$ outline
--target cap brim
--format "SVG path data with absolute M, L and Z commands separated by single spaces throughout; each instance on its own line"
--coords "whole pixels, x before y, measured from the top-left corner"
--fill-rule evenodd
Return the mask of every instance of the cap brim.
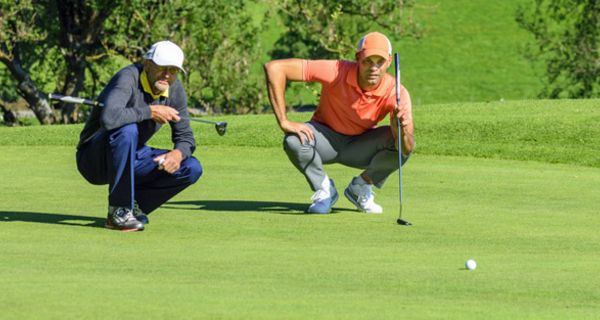
M 187 74 L 186 70 L 179 66 L 167 63 L 165 64 L 161 64 L 159 60 L 158 62 L 153 59 L 146 58 L 146 60 L 149 60 L 153 62 L 158 66 L 165 67 L 175 67 L 177 68 L 185 74 Z
M 364 49 L 366 50 L 362 50 L 359 54 L 359 57 L 362 59 L 367 57 L 375 55 L 380 56 L 386 59 L 388 59 L 392 56 L 389 53 L 383 50 L 375 49 Z

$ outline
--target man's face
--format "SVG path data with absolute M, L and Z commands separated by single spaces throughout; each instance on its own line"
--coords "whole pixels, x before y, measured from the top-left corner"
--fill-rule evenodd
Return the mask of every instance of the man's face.
M 144 68 L 146 71 L 149 82 L 155 92 L 162 92 L 167 91 L 177 78 L 178 68 L 173 66 L 159 66 L 150 60 L 146 60 L 144 64 Z
M 358 82 L 360 87 L 364 89 L 377 86 L 383 77 L 386 71 L 389 66 L 389 60 L 383 57 L 376 55 L 366 57 L 358 59 Z

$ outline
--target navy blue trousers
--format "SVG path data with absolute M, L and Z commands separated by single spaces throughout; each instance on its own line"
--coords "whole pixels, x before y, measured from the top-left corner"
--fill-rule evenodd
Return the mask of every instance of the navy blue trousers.
M 138 124 L 133 123 L 110 131 L 102 130 L 78 149 L 76 156 L 78 170 L 88 182 L 98 185 L 109 184 L 108 204 L 112 206 L 133 208 L 134 199 L 138 204 L 141 210 L 148 214 L 177 194 L 198 180 L 202 174 L 202 168 L 200 163 L 195 157 L 189 157 L 182 161 L 179 170 L 172 174 L 158 169 L 158 164 L 152 160 L 156 157 L 169 151 L 169 150 L 151 148 L 145 145 L 146 141 L 139 141 L 142 135 L 147 141 L 151 135 L 146 134 L 140 135 Z

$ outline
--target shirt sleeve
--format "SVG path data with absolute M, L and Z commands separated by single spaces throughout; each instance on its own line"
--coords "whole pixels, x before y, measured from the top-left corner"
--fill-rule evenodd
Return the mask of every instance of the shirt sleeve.
M 318 82 L 324 84 L 331 83 L 335 81 L 339 74 L 339 61 L 335 60 L 302 60 L 303 70 L 303 81 L 312 82 Z
M 187 108 L 187 100 L 185 91 L 180 83 L 175 89 L 173 103 L 172 107 L 178 111 L 181 120 L 178 122 L 170 122 L 172 136 L 172 140 L 175 149 L 181 150 L 184 159 L 190 157 L 195 150 L 196 144 L 192 129 L 190 125 L 189 114 Z
M 137 84 L 134 77 L 129 70 L 123 69 L 112 78 L 98 100 L 104 104 L 101 114 L 101 124 L 105 129 L 110 130 L 121 127 L 127 124 L 140 122 L 151 118 L 151 111 L 149 107 L 145 108 L 136 108 L 133 106 L 128 106 L 132 98 L 134 89 Z

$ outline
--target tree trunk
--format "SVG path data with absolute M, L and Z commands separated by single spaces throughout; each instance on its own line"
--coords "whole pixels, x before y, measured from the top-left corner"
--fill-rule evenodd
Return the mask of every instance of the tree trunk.
M 41 124 L 53 124 L 56 120 L 52 109 L 45 94 L 42 93 L 37 87 L 27 72 L 22 67 L 16 57 L 18 57 L 18 45 L 15 45 L 12 54 L 12 58 L 2 53 L 3 52 L 7 52 L 7 50 L 0 50 L 0 62 L 5 64 L 18 84 L 17 86 L 19 94 L 25 99 Z M 3 49 L 7 49 L 3 45 Z
M 58 12 L 59 23 L 61 31 L 60 43 L 65 52 L 64 57 L 67 67 L 67 71 L 64 84 L 62 91 L 65 95 L 77 96 L 84 88 L 85 72 L 89 65 L 88 59 L 92 59 L 98 52 L 102 50 L 101 36 L 104 29 L 103 24 L 106 19 L 112 12 L 115 6 L 111 6 L 103 11 L 98 10 L 89 5 L 86 1 L 78 0 L 63 0 L 61 1 L 56 1 Z M 61 111 L 62 122 L 68 123 L 77 121 L 78 106 L 71 104 L 63 104 Z

